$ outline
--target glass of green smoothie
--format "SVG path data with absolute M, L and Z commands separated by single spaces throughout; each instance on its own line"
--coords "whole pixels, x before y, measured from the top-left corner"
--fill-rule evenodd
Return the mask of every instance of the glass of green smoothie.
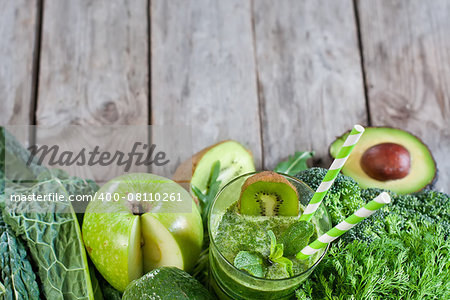
M 282 174 L 274 174 L 282 176 L 297 192 L 295 196 L 298 200 L 298 211 L 288 216 L 279 214 L 286 208 L 286 203 L 281 203 L 267 204 L 260 215 L 247 215 L 242 213 L 243 209 L 240 200 L 243 185 L 247 185 L 249 178 L 259 173 L 254 172 L 237 177 L 222 188 L 217 195 L 213 203 L 209 214 L 208 225 L 210 240 L 210 284 L 220 299 L 288 299 L 293 296 L 300 283 L 307 279 L 326 253 L 328 246 L 306 260 L 297 259 L 293 251 L 284 245 L 284 256 L 292 262 L 291 267 L 287 269 L 285 264 L 278 263 L 271 260 L 274 255 L 274 241 L 271 237 L 275 236 L 277 244 L 287 240 L 288 233 L 298 222 L 303 210 L 313 196 L 314 192 L 311 188 L 298 179 Z M 314 226 L 308 225 L 312 228 L 309 232 L 310 238 L 302 242 L 310 242 L 330 229 L 332 225 L 325 206 L 321 205 L 310 222 Z M 256 190 L 262 189 L 258 196 L 278 192 L 272 188 L 265 192 L 263 183 L 256 185 Z M 254 266 L 252 260 L 247 261 L 246 256 L 241 254 L 258 256 L 258 263 Z M 239 267 L 243 260 L 246 267 Z M 239 266 L 236 257 L 241 257 Z M 257 193 L 254 188 L 249 191 Z M 255 201 L 259 204 L 263 201 Z

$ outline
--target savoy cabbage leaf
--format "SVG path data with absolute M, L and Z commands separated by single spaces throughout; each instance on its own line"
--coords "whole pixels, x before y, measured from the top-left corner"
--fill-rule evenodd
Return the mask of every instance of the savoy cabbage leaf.
M 37 267 L 45 296 L 49 299 L 92 299 L 94 294 L 89 273 L 87 258 L 81 236 L 81 232 L 76 215 L 70 202 L 38 202 L 34 201 L 26 202 L 9 202 L 7 208 L 3 212 L 5 222 L 9 224 L 16 234 L 25 240 L 34 263 Z M 61 172 L 48 172 L 45 174 L 41 174 L 38 182 L 31 186 L 22 186 L 18 184 L 7 184 L 5 188 L 5 196 L 15 193 L 26 195 L 30 194 L 41 195 L 52 193 L 57 193 L 65 195 L 67 200 L 69 194 L 85 194 L 94 192 L 97 188 L 95 183 L 77 178 L 68 176 Z
M 10 134 L 0 126 L 0 202 L 5 203 L 6 207 L 2 212 L 5 223 L 9 226 L 11 232 L 17 236 L 19 240 L 23 240 L 31 257 L 31 261 L 37 272 L 44 296 L 48 299 L 101 299 L 101 291 L 93 289 L 89 269 L 88 261 L 82 240 L 80 227 L 72 205 L 69 201 L 53 202 L 22 201 L 18 202 L 5 201 L 11 195 L 47 195 L 51 193 L 63 194 L 67 200 L 69 195 L 85 195 L 93 193 L 99 188 L 93 181 L 72 177 L 59 170 L 49 170 L 33 161 L 28 165 L 30 153 Z M 35 299 L 39 297 L 28 297 L 24 296 L 23 299 Z M 6 281 L 2 278 L 3 284 L 7 286 Z

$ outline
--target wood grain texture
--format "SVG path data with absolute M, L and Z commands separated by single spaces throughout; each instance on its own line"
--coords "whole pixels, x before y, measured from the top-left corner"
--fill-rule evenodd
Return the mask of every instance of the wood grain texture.
M 357 34 L 352 1 L 313 0 L 307 1 L 285 0 L 277 1 L 276 6 L 271 0 L 261 1 L 254 1 L 254 15 L 259 91 L 262 113 L 264 155 L 265 167 L 271 169 L 282 159 L 299 150 L 314 150 L 319 164 L 328 168 L 331 161 L 328 154 L 328 147 L 335 137 L 350 129 L 356 122 L 365 125 L 367 121 L 361 67 L 357 39 Z
M 34 100 L 33 89 L 35 84 L 33 80 L 36 38 L 36 34 L 38 27 L 37 21 L 38 1 L 22 0 L 15 1 L 0 1 L 0 8 L 0 108 L 0 125 L 27 125 L 32 123 L 33 106 Z M 17 138 L 25 142 L 28 138 L 28 133 L 23 132 L 23 136 Z
M 52 140 L 61 131 L 61 141 L 70 144 L 63 132 L 68 125 L 114 125 L 121 124 L 144 125 L 148 124 L 148 78 L 149 74 L 148 51 L 148 26 L 147 9 L 148 5 L 146 0 L 126 1 L 117 0 L 111 1 L 103 0 L 99 1 L 85 0 L 78 1 L 62 0 L 45 0 L 43 22 L 40 73 L 39 78 L 39 91 L 36 116 L 38 125 L 44 125 L 55 129 L 55 136 L 46 136 Z M 128 139 L 117 135 L 114 142 L 127 148 Z M 101 137 L 93 133 L 90 142 L 93 146 Z M 44 143 L 46 138 L 37 132 L 38 143 Z M 148 132 L 142 132 L 144 138 Z M 45 130 L 46 134 L 51 131 Z
M 418 0 L 408 1 L 358 1 L 361 27 L 363 50 L 371 115 L 373 125 L 385 125 L 397 127 L 407 130 L 420 137 L 430 148 L 436 160 L 439 173 L 437 188 L 450 193 L 450 160 L 448 155 L 450 147 L 450 23 L 450 2 L 445 0 L 423 1 Z
M 250 1 L 233 0 L 229 1 L 214 1 L 210 0 L 190 1 L 181 0 L 175 1 L 153 0 L 151 4 L 151 38 L 152 74 L 151 78 L 152 100 L 152 124 L 162 125 L 177 124 L 186 124 L 192 128 L 192 153 L 224 139 L 234 139 L 242 143 L 252 151 L 258 168 L 261 161 L 261 146 L 260 129 L 252 36 Z

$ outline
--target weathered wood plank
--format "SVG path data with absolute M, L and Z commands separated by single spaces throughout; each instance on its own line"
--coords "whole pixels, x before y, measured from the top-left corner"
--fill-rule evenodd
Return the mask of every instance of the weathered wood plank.
M 0 125 L 27 125 L 33 122 L 32 117 L 34 104 L 34 87 L 35 83 L 33 78 L 36 40 L 37 32 L 39 24 L 37 24 L 38 1 L 20 0 L 15 1 L 0 1 L 0 107 Z M 23 142 L 28 141 L 28 132 L 23 132 L 23 136 L 17 137 Z
M 252 150 L 258 168 L 261 161 L 261 144 L 254 56 L 252 40 L 251 13 L 250 1 L 233 0 L 229 1 L 213 1 L 209 0 L 191 1 L 180 0 L 176 1 L 152 0 L 151 5 L 151 33 L 152 73 L 151 77 L 152 101 L 152 124 L 162 125 L 179 124 L 188 124 L 192 129 L 192 146 L 194 152 L 224 139 L 235 139 Z
M 148 31 L 147 0 L 127 1 L 92 1 L 88 0 L 76 1 L 64 0 L 62 1 L 45 1 L 42 35 L 41 60 L 39 79 L 39 91 L 36 116 L 38 125 L 45 125 L 55 129 L 54 135 L 48 136 L 49 131 L 45 130 L 45 137 L 37 131 L 37 141 L 44 144 L 46 139 L 53 139 L 59 135 L 62 144 L 78 143 L 63 133 L 69 125 L 78 125 L 94 126 L 125 124 L 142 125 L 148 124 L 148 78 L 149 74 L 148 53 Z M 86 138 L 84 142 L 92 145 L 106 143 L 111 143 L 112 149 L 130 147 L 129 137 L 117 135 L 110 141 L 111 136 L 105 136 L 104 139 L 93 130 L 90 138 Z M 98 180 L 109 174 L 101 173 L 94 176 Z M 142 137 L 146 138 L 147 132 L 142 131 Z M 112 168 L 109 173 L 115 173 Z
M 254 14 L 258 77 L 260 89 L 259 93 L 262 112 L 264 159 L 266 168 L 273 168 L 278 161 L 299 150 L 314 150 L 321 165 L 328 167 L 330 162 L 328 147 L 336 136 L 351 128 L 354 123 L 367 124 L 367 118 L 355 21 L 352 1 L 334 1 L 330 0 L 318 1 L 305 1 L 287 0 L 277 1 L 276 6 L 271 0 L 261 1 L 254 1 Z
M 376 125 L 385 125 L 397 127 L 410 131 L 420 137 L 430 148 L 436 160 L 439 171 L 439 179 L 436 187 L 450 193 L 450 160 L 448 156 L 450 147 L 450 20 L 450 2 L 445 0 L 423 1 L 419 0 L 407 1 L 368 1 L 359 1 L 359 9 L 365 66 L 372 123 Z

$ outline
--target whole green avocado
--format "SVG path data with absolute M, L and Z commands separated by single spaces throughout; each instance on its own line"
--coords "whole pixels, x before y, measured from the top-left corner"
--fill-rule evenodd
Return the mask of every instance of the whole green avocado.
M 213 298 L 206 288 L 186 272 L 174 267 L 162 267 L 151 271 L 140 278 L 135 280 L 129 284 L 123 295 L 123 300 L 135 300 L 139 299 L 158 300 L 178 300 L 182 299 L 199 300 L 209 300 Z

